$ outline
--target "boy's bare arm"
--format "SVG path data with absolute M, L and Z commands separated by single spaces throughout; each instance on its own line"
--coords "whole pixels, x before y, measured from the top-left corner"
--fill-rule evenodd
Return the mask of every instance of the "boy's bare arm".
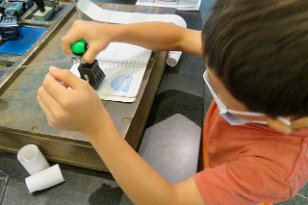
M 187 29 L 170 23 L 151 22 L 145 23 L 131 24 L 123 25 L 117 28 L 119 30 L 115 33 L 119 34 L 113 39 L 116 41 L 126 42 L 142 46 L 150 49 L 156 51 L 161 50 L 165 50 L 169 51 L 172 50 L 176 50 L 190 53 L 201 56 L 201 50 L 202 46 L 201 41 L 201 32 L 199 31 Z
M 70 53 L 70 45 L 76 41 L 83 39 L 88 43 L 89 47 L 83 57 L 86 62 L 92 62 L 98 53 L 106 47 L 112 41 L 129 43 L 141 46 L 155 51 L 162 50 L 168 51 L 177 50 L 201 56 L 202 55 L 201 32 L 184 28 L 170 23 L 153 22 L 122 25 L 118 24 L 104 24 L 77 20 L 69 31 L 62 39 L 62 45 L 65 52 Z
M 193 178 L 188 179 L 175 185 L 172 184 L 167 181 L 138 155 L 125 140 L 117 130 L 109 115 L 105 109 L 96 93 L 87 82 L 80 79 L 67 70 L 60 70 L 55 68 L 51 68 L 38 91 L 38 102 L 45 113 L 50 125 L 56 128 L 82 132 L 87 137 L 98 153 L 120 186 L 135 204 L 160 205 L 202 204 L 202 200 Z

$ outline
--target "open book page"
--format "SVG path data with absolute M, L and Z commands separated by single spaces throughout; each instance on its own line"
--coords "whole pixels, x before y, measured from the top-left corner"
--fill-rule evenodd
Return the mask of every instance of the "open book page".
M 107 47 L 107 48 L 102 51 L 97 55 L 96 59 L 102 64 L 115 63 L 119 63 L 134 65 L 147 65 L 148 62 L 150 58 L 151 54 L 152 51 L 139 46 L 125 43 L 111 42 Z
M 106 49 L 99 53 L 96 59 L 98 60 L 100 68 L 102 69 L 106 76 L 102 83 L 98 89 L 97 92 L 101 99 L 107 100 L 127 102 L 133 102 L 136 98 L 148 63 L 151 56 L 152 51 L 141 47 L 129 44 L 123 43 L 111 43 Z M 80 75 L 78 69 L 79 64 L 74 64 L 71 69 L 72 72 L 80 78 Z

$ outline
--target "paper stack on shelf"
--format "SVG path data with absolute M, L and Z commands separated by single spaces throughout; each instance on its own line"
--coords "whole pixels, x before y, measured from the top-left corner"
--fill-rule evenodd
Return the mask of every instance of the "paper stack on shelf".
M 176 8 L 177 10 L 194 11 L 199 11 L 201 0 L 138 0 L 135 5 L 146 6 L 159 7 Z

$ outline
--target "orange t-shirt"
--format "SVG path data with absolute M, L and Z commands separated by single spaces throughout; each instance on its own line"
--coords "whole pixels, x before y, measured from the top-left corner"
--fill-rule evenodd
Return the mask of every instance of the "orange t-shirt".
M 204 125 L 203 136 L 203 157 L 207 168 L 195 175 L 194 179 L 197 185 L 199 191 L 206 205 L 236 205 L 257 204 L 263 202 L 277 202 L 286 200 L 295 195 L 305 184 L 308 180 L 308 128 L 293 132 L 289 135 L 284 135 L 277 132 L 266 126 L 258 125 L 252 123 L 240 126 L 230 126 L 219 114 L 219 110 L 216 104 L 212 103 L 208 111 Z

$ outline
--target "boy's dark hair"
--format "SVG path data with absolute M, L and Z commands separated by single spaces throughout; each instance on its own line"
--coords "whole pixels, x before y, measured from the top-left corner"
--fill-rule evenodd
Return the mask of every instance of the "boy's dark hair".
M 204 56 L 210 69 L 214 71 L 221 80 L 232 95 L 244 104 L 252 111 L 263 112 L 273 117 L 282 116 L 298 116 L 296 117 L 308 116 L 308 0 L 216 0 L 216 4 L 213 9 L 211 16 L 205 25 L 202 34 L 204 52 Z

